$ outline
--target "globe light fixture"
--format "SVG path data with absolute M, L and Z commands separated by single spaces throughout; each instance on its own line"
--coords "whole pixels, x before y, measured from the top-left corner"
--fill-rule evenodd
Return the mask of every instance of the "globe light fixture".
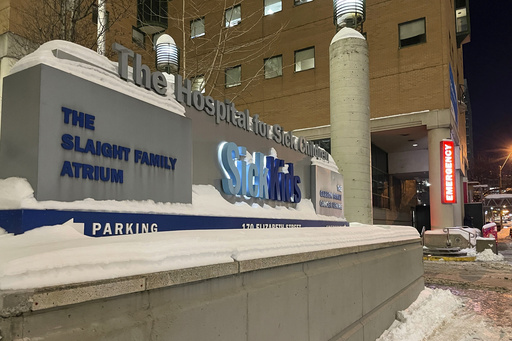
M 176 74 L 179 72 L 180 58 L 180 51 L 175 42 L 173 38 L 167 34 L 162 34 L 157 40 L 155 44 L 156 56 L 156 68 L 160 71 L 165 72 L 171 74 Z
M 342 28 L 347 27 L 355 29 L 361 28 L 364 21 L 365 21 L 366 9 L 366 0 L 333 0 L 334 18 L 334 23 L 338 31 Z

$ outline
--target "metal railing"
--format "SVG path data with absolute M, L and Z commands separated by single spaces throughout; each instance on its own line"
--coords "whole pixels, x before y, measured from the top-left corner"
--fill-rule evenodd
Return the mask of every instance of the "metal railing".
M 443 228 L 443 232 L 447 233 L 447 246 L 451 246 L 450 235 L 450 230 L 457 230 L 462 231 L 469 234 L 469 244 L 473 247 L 477 246 L 476 245 L 476 239 L 478 236 L 477 234 L 464 229 L 465 228 L 471 228 L 468 226 L 463 226 L 459 227 L 449 227 Z M 474 242 L 473 244 L 472 240 L 473 238 Z

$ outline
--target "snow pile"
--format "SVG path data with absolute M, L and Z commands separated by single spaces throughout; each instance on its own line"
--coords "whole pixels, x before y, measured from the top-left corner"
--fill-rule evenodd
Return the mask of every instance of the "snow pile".
M 402 226 L 376 226 L 359 224 L 353 227 L 346 227 L 258 230 L 221 230 L 160 232 L 151 234 L 115 236 L 103 238 L 88 237 L 76 231 L 71 222 L 63 225 L 39 228 L 20 235 L 0 234 L 0 290 L 33 288 L 105 279 L 178 269 L 283 255 L 332 249 L 361 245 L 413 239 L 420 237 L 415 228 Z
M 457 309 L 463 306 L 462 301 L 447 290 L 425 288 L 420 294 L 416 301 L 405 310 L 397 313 L 397 320 L 394 321 L 390 328 L 383 333 L 377 340 L 378 341 L 406 340 L 410 341 L 417 340 L 424 340 L 429 337 L 433 330 L 442 325 L 445 321 L 453 318 Z
M 155 202 L 151 200 L 140 201 L 130 200 L 121 201 L 85 199 L 72 202 L 50 201 L 37 201 L 30 185 L 26 179 L 18 178 L 8 178 L 0 181 L 0 209 L 52 209 L 86 211 L 112 212 L 149 213 L 214 216 L 221 216 L 268 218 L 275 218 L 325 220 L 340 221 L 338 217 L 317 215 L 311 200 L 303 199 L 293 209 L 284 207 L 271 207 L 266 204 L 262 206 L 255 204 L 251 206 L 244 202 L 233 204 L 224 199 L 218 190 L 210 185 L 193 185 L 192 192 L 192 204 L 167 203 Z
M 483 340 L 487 341 L 510 340 L 512 333 L 511 328 L 502 328 L 494 326 L 490 321 L 483 316 L 476 313 L 468 308 L 462 298 L 457 297 L 447 290 L 425 288 L 414 303 L 405 310 L 397 313 L 397 319 L 376 341 L 464 341 Z
M 501 254 L 495 254 L 491 249 L 487 249 L 482 252 L 476 254 L 476 261 L 487 262 L 491 262 L 496 261 L 501 262 L 499 261 L 504 261 L 504 256 Z
M 23 208 L 24 202 L 32 200 L 35 201 L 33 189 L 26 179 L 12 177 L 4 180 L 0 180 L 0 209 L 18 209 Z
M 34 52 L 24 57 L 14 65 L 10 72 L 10 75 L 40 64 L 44 64 L 87 80 L 94 83 L 107 87 L 111 89 L 131 96 L 140 100 L 171 111 L 176 114 L 184 116 L 186 110 L 174 99 L 174 76 L 164 73 L 167 81 L 167 93 L 163 96 L 159 95 L 152 91 L 149 91 L 136 85 L 131 81 L 125 81 L 120 78 L 117 71 L 118 67 L 117 63 L 110 61 L 107 57 L 99 55 L 94 51 L 87 48 L 70 42 L 59 40 L 53 40 L 42 45 Z M 128 79 L 131 80 L 133 69 L 129 66 L 128 75 Z

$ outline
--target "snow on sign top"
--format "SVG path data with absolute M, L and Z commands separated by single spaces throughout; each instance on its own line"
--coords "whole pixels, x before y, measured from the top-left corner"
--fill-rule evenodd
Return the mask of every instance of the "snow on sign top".
M 94 51 L 79 45 L 70 42 L 58 40 L 54 40 L 41 45 L 36 51 L 26 56 L 16 63 L 9 73 L 13 74 L 40 64 L 44 64 L 87 80 L 162 108 L 183 116 L 185 115 L 185 108 L 174 99 L 173 90 L 174 76 L 163 72 L 168 85 L 167 91 L 163 96 L 138 86 L 131 81 L 128 82 L 120 78 L 118 74 L 118 63 L 110 61 L 107 57 L 98 54 Z M 128 78 L 132 80 L 133 68 L 128 66 Z

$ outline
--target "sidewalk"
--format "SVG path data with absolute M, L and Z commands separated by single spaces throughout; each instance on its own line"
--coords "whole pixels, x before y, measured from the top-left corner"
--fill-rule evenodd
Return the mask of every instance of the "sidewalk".
M 481 314 L 494 321 L 497 326 L 508 327 L 512 326 L 512 241 L 509 237 L 504 239 L 500 239 L 498 245 L 498 252 L 506 257 L 503 262 L 458 262 L 436 261 L 424 261 L 424 270 L 425 286 L 432 288 L 448 289 L 457 296 L 468 298 L 467 305 L 477 313 Z

